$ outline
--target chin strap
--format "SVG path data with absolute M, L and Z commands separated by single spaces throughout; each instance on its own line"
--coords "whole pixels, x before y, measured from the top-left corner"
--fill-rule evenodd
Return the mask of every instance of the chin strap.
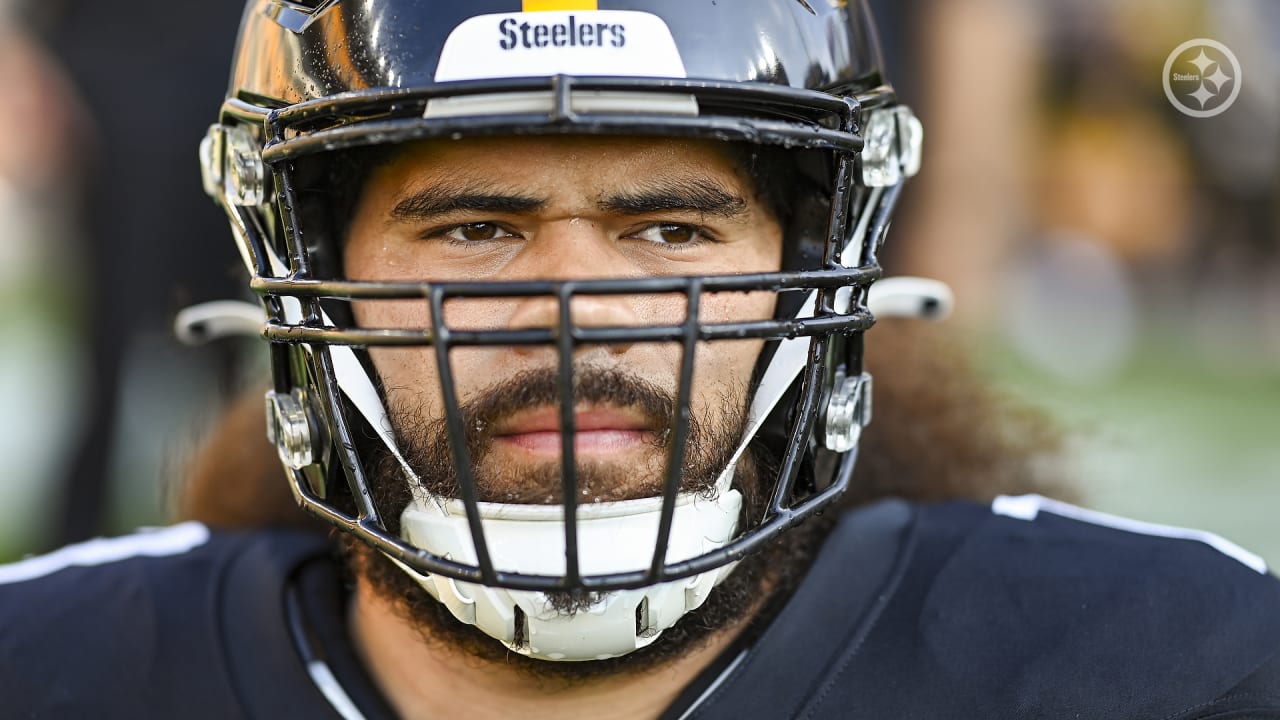
M 476 585 L 436 575 L 423 575 L 401 566 L 461 621 L 473 625 L 518 653 L 545 660 L 578 661 L 618 657 L 652 643 L 662 632 L 705 601 L 713 588 L 733 569 L 731 564 L 685 579 L 642 588 L 601 593 L 575 612 L 556 609 L 544 593 Z M 577 520 L 580 571 L 592 575 L 647 568 L 652 559 L 662 505 L 660 497 L 580 506 Z M 533 574 L 552 575 L 564 573 L 564 526 L 562 506 L 507 506 L 481 504 L 486 543 L 495 567 Z M 667 555 L 668 561 L 687 559 L 723 546 L 733 538 L 742 501 L 738 490 L 730 490 L 712 499 L 683 495 L 677 499 Z M 407 541 L 457 560 L 475 562 L 469 525 L 459 509 L 445 513 L 417 499 L 402 514 L 403 532 Z

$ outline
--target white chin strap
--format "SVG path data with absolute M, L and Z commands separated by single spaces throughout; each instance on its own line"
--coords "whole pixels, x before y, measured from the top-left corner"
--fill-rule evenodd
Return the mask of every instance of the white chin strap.
M 404 568 L 461 621 L 474 625 L 519 653 L 541 659 L 575 661 L 614 658 L 648 645 L 684 615 L 700 606 L 733 566 L 725 566 L 689 578 L 634 590 L 612 591 L 592 597 L 590 603 L 571 613 L 554 608 L 545 594 L 463 583 L 438 575 L 424 576 Z M 580 506 L 577 526 L 580 570 L 585 575 L 647 569 L 652 561 L 662 503 L 661 497 Z M 548 575 L 563 574 L 565 565 L 563 507 L 481 504 L 485 537 L 496 569 Z M 677 502 L 667 555 L 668 562 L 690 558 L 723 546 L 733 538 L 741 506 L 740 492 L 729 489 L 710 501 L 683 494 Z M 444 512 L 429 502 L 414 501 L 401 517 L 405 540 L 457 560 L 475 562 L 470 531 L 460 504 L 450 503 Z

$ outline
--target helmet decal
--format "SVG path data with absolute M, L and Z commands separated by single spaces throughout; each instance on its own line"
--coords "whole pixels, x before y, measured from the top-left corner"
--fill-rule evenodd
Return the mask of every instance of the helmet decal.
M 437 82 L 512 77 L 537 77 L 561 74 L 573 75 L 648 76 L 684 78 L 685 68 L 670 30 L 660 17 L 646 12 L 613 10 L 549 11 L 533 13 L 489 14 L 468 18 L 450 34 L 443 47 L 435 76 Z

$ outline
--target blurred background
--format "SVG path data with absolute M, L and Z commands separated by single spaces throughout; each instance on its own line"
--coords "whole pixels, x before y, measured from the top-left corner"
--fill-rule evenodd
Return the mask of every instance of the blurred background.
M 892 80 L 926 125 L 925 163 L 907 192 L 890 240 L 889 273 L 929 275 L 951 283 L 959 303 L 951 325 L 966 336 L 993 383 L 1055 416 L 1070 436 L 1069 463 L 1092 507 L 1155 522 L 1209 529 L 1280 563 L 1280 403 L 1280 2 L 1267 0 L 878 0 L 877 6 Z M 243 296 L 241 270 L 222 217 L 200 190 L 195 148 L 220 103 L 241 3 L 131 2 L 127 7 L 81 0 L 0 0 L 0 458 L 0 560 L 166 519 L 183 465 L 231 394 L 256 373 L 243 370 L 244 344 L 225 342 L 189 349 L 173 339 L 172 315 L 191 303 Z M 1204 37 L 1230 49 L 1234 63 L 1213 45 L 1179 46 Z

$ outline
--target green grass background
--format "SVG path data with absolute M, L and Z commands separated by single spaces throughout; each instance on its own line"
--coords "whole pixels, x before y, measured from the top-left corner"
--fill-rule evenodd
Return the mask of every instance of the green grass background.
M 1210 530 L 1266 558 L 1272 568 L 1280 567 L 1280 442 L 1280 367 L 1259 360 L 1209 361 L 1184 351 L 1176 337 L 1147 339 L 1122 371 L 1103 382 L 1089 385 L 1066 384 L 1035 369 L 1005 347 L 983 356 L 985 369 L 999 387 L 1054 416 L 1069 437 L 1068 463 L 1090 507 L 1146 521 Z

